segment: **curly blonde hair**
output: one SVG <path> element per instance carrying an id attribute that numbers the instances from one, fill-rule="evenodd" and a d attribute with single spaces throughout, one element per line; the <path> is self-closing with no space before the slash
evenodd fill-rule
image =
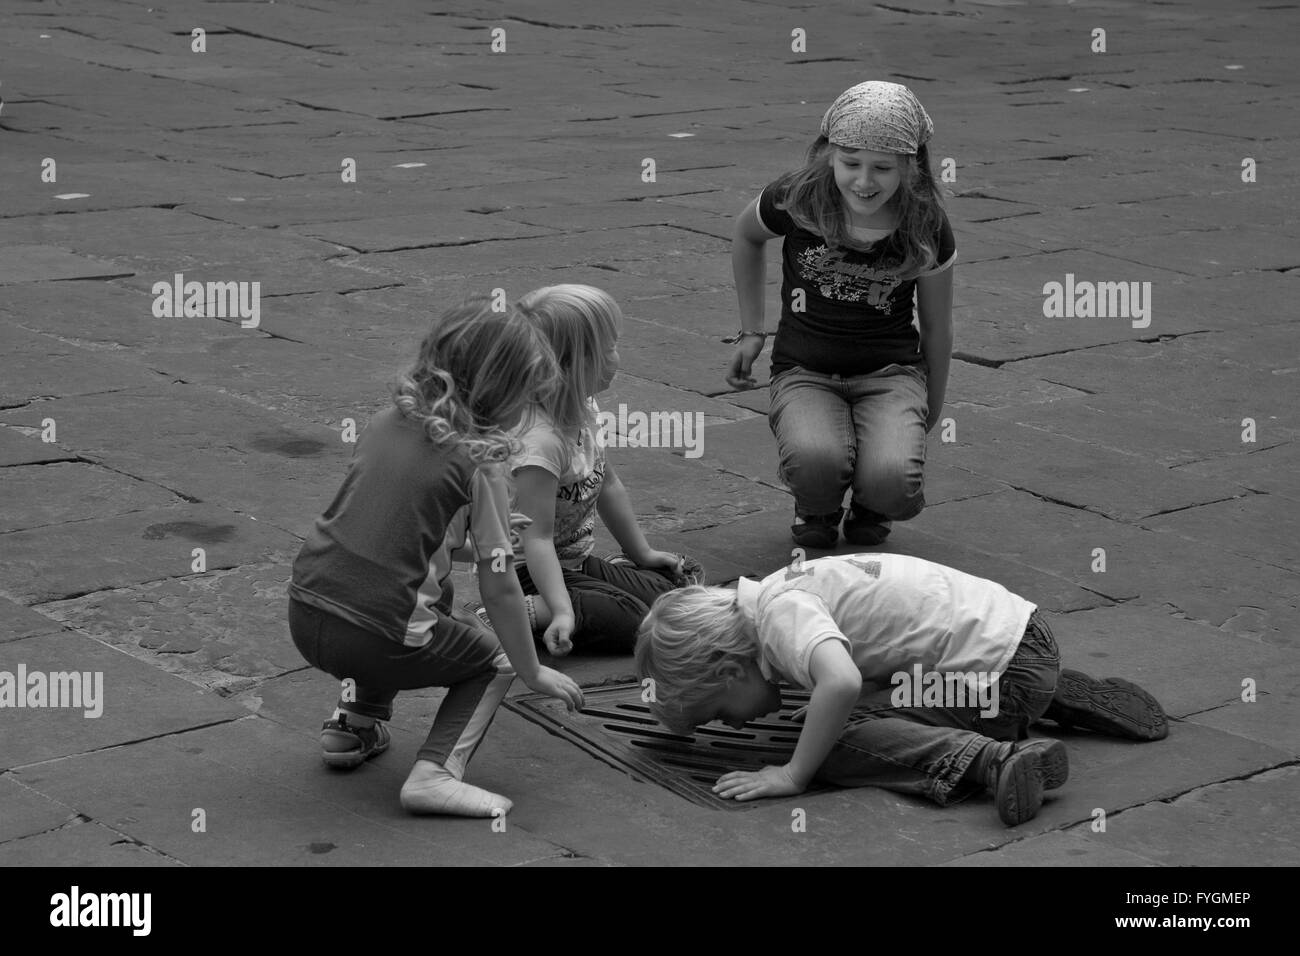
<path id="1" fill-rule="evenodd" d="M 709 717 L 705 712 L 732 680 L 720 672 L 726 664 L 756 663 L 760 654 L 756 636 L 737 604 L 735 591 L 716 587 L 692 586 L 664 593 L 656 600 L 638 630 L 634 661 L 639 677 L 653 680 L 649 706 L 653 716 L 674 733 L 688 735 Z"/>
<path id="2" fill-rule="evenodd" d="M 532 403 L 547 401 L 554 390 L 558 374 L 552 351 L 533 325 L 516 307 L 496 311 L 488 297 L 472 297 L 453 307 L 435 321 L 421 343 L 416 361 L 392 385 L 392 400 L 403 415 L 421 423 L 431 442 L 459 444 L 474 463 L 503 461 L 517 451 L 517 443 L 502 426 L 512 426 L 523 408 Z"/>

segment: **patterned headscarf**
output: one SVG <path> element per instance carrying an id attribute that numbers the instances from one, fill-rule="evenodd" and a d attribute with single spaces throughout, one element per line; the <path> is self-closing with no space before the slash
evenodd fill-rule
<path id="1" fill-rule="evenodd" d="M 820 130 L 833 144 L 850 149 L 868 149 L 881 152 L 914 155 L 933 133 L 933 123 L 923 107 L 911 90 L 899 84 L 881 81 L 868 81 L 852 87 L 840 95 L 825 113 Z"/>

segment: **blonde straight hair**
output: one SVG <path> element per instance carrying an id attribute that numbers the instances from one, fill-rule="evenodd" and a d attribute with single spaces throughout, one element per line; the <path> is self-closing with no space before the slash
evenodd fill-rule
<path id="1" fill-rule="evenodd" d="M 517 306 L 536 326 L 554 353 L 559 372 L 559 382 L 547 401 L 539 403 L 562 434 L 596 426 L 589 401 L 606 372 L 605 357 L 615 347 L 621 329 L 622 313 L 614 299 L 601 289 L 582 284 L 562 284 L 537 289 L 524 295 Z"/>

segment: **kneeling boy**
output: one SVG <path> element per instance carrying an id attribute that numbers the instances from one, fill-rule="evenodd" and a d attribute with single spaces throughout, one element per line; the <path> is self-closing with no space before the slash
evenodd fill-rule
<path id="1" fill-rule="evenodd" d="M 993 582 L 915 557 L 892 554 L 861 554 L 820 558 L 780 570 L 758 582 L 741 578 L 735 591 L 697 585 L 658 597 L 637 635 L 636 662 L 640 676 L 654 679 L 653 715 L 672 731 L 685 735 L 716 718 L 736 728 L 781 707 L 780 680 L 812 691 L 798 745 L 786 766 L 724 774 L 713 791 L 740 800 L 801 793 L 813 778 L 845 786 L 872 785 L 925 796 L 941 805 L 976 788 L 990 791 L 1002 822 L 1012 827 L 1033 818 L 1041 806 L 1044 791 L 1061 787 L 1068 775 L 1068 755 L 1060 740 L 1028 739 L 1028 726 L 1039 718 L 1133 740 L 1159 740 L 1168 734 L 1167 720 L 1158 702 L 1141 687 L 1119 678 L 1100 680 L 1061 667 L 1055 638 L 1034 605 Z"/>

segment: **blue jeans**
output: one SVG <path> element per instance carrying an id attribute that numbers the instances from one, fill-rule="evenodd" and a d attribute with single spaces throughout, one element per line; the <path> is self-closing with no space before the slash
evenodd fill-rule
<path id="1" fill-rule="evenodd" d="M 970 789 L 962 784 L 962 776 L 981 749 L 994 740 L 1012 741 L 1027 738 L 1029 725 L 1046 712 L 1055 691 L 1060 668 L 1059 649 L 1046 621 L 1034 610 L 1013 659 L 998 680 L 997 714 L 983 718 L 978 707 L 915 706 L 895 708 L 891 702 L 892 687 L 868 695 L 851 717 L 830 755 L 819 770 L 816 778 L 842 786 L 877 786 L 896 791 L 922 795 L 943 806 Z M 875 681 L 886 682 L 891 675 L 880 675 Z"/>
<path id="2" fill-rule="evenodd" d="M 845 489 L 852 488 L 852 503 L 883 518 L 903 520 L 918 515 L 924 506 L 923 483 L 928 405 L 926 366 L 892 364 L 866 375 L 850 377 L 812 372 L 801 367 L 788 368 L 772 379 L 769 423 L 778 443 L 781 478 L 793 493 L 797 513 L 802 516 L 832 514 L 842 507 Z"/>
<path id="3" fill-rule="evenodd" d="M 563 569 L 563 578 L 574 612 L 575 623 L 572 638 L 575 648 L 606 650 L 630 653 L 634 650 L 637 630 L 657 597 L 678 587 L 667 572 L 611 563 L 594 556 L 588 556 L 578 570 Z M 525 596 L 540 593 L 525 563 L 516 563 L 515 568 Z"/>
<path id="4" fill-rule="evenodd" d="M 307 662 L 341 680 L 352 679 L 354 693 L 339 700 L 338 709 L 378 720 L 392 720 L 393 702 L 399 691 L 432 687 L 448 687 L 428 735 L 416 756 L 440 764 L 460 778 L 489 727 L 516 674 L 494 635 L 471 616 L 458 615 L 452 610 L 450 589 L 446 587 L 438 604 L 439 614 L 430 642 L 422 647 L 409 647 L 303 602 L 290 598 L 289 617 L 291 638 Z"/>

